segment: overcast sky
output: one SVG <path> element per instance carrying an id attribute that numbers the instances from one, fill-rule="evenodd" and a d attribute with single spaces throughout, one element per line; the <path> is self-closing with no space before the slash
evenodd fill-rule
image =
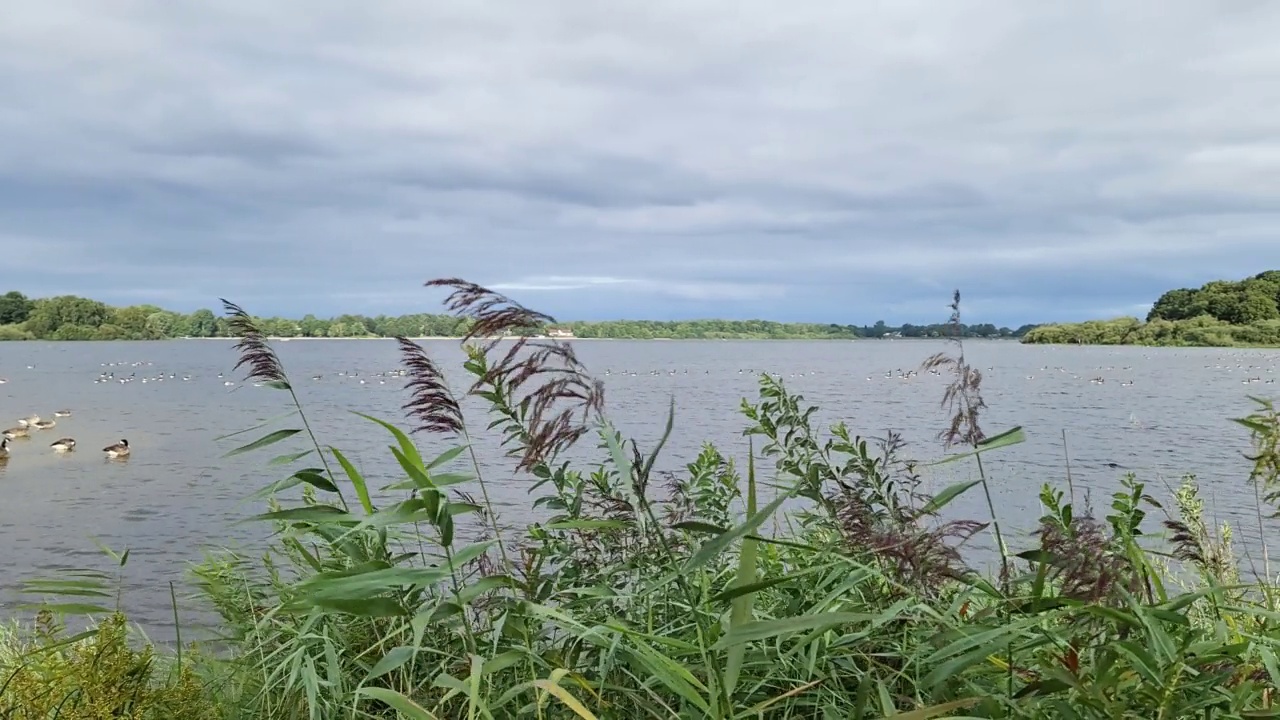
<path id="1" fill-rule="evenodd" d="M 431 1 L 227 0 L 196 4 L 157 0 L 46 0 L 8 4 L 0 21 L 0 284 L 35 296 L 78 293 L 118 304 L 148 302 L 187 311 L 229 296 L 257 314 L 436 311 L 439 296 L 421 288 L 422 280 L 452 275 L 487 284 L 563 319 L 744 317 L 848 323 L 941 321 L 952 287 L 964 291 L 969 320 L 1004 324 L 1142 313 L 1161 290 L 1280 267 L 1280 2 L 1264 0 L 882 1 L 642 0 Z"/>

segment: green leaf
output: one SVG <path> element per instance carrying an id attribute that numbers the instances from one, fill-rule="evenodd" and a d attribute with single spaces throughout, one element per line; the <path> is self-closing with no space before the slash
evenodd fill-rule
<path id="1" fill-rule="evenodd" d="M 624 528 L 630 525 L 629 521 L 619 520 L 567 520 L 548 523 L 544 527 L 548 529 L 557 530 L 588 530 L 619 529 Z"/>
<path id="2" fill-rule="evenodd" d="M 268 462 L 268 466 L 276 466 L 289 464 L 298 460 L 314 452 L 313 450 L 307 450 L 302 452 L 284 455 L 274 458 Z"/>
<path id="3" fill-rule="evenodd" d="M 425 469 L 422 458 L 414 443 L 403 431 L 391 424 L 372 416 L 357 412 L 355 414 L 382 426 L 390 432 L 396 440 L 399 445 L 400 452 L 408 458 L 412 459 L 417 467 Z"/>
<path id="4" fill-rule="evenodd" d="M 754 531 L 767 519 L 772 516 L 781 505 L 793 495 L 799 485 L 790 491 L 777 497 L 762 510 L 749 516 L 742 524 L 709 540 L 701 546 L 697 552 L 685 563 L 683 571 L 688 572 L 704 565 L 725 550 L 737 539 Z"/>
<path id="5" fill-rule="evenodd" d="M 970 707 L 979 703 L 982 698 L 974 697 L 943 703 L 929 707 L 896 714 L 888 716 L 888 720 L 929 720 L 946 715 L 950 716 L 951 711 Z"/>
<path id="6" fill-rule="evenodd" d="M 276 431 L 245 445 L 227 452 L 223 457 L 230 457 L 253 451 L 279 442 L 301 432 L 301 429 L 283 429 Z"/>
<path id="7" fill-rule="evenodd" d="M 638 526 L 642 532 L 647 525 L 646 514 L 640 511 L 644 506 L 643 500 L 636 495 L 635 488 L 635 470 L 631 461 L 619 442 L 618 435 L 613 426 L 607 421 L 601 425 L 600 433 L 608 449 L 615 468 L 621 480 L 621 488 L 626 499 L 636 511 L 635 518 Z"/>
<path id="8" fill-rule="evenodd" d="M 753 614 L 753 604 L 754 590 L 750 590 L 757 584 L 757 557 L 758 543 L 744 537 L 739 558 L 739 564 L 733 590 L 738 590 L 739 594 L 733 597 L 729 627 L 731 636 L 735 631 L 744 630 L 750 627 Z M 726 662 L 726 698 L 731 701 L 738 682 L 745 656 L 745 644 L 738 644 L 729 649 Z M 757 488 L 756 483 L 753 442 L 749 439 L 746 509 L 748 517 L 757 512 Z"/>
<path id="9" fill-rule="evenodd" d="M 281 390 L 290 390 L 291 388 L 290 384 L 286 381 L 282 380 L 272 380 L 264 383 L 264 386 L 274 389 Z"/>
<path id="10" fill-rule="evenodd" d="M 294 409 L 286 412 L 278 416 L 271 418 L 251 427 L 214 438 L 214 442 L 220 442 L 227 439 L 252 432 L 259 429 L 266 427 L 298 413 L 298 410 Z"/>
<path id="11" fill-rule="evenodd" d="M 438 718 L 401 693 L 390 689 L 375 687 L 362 687 L 357 690 L 357 694 L 385 703 L 410 720 L 438 720 Z"/>
<path id="12" fill-rule="evenodd" d="M 957 497 L 973 487 L 981 483 L 981 479 L 957 483 L 946 488 L 941 492 L 934 496 L 929 501 L 919 512 L 920 515 L 930 515 L 935 514 L 951 502 Z"/>
<path id="13" fill-rule="evenodd" d="M 334 506 L 320 504 L 322 505 L 304 506 L 274 511 L 252 516 L 245 521 L 294 521 L 317 522 L 351 522 L 358 521 L 358 518 L 341 509 Z"/>
<path id="14" fill-rule="evenodd" d="M 105 615 L 110 614 L 114 611 L 99 605 L 80 603 L 25 603 L 17 606 L 23 609 L 44 609 L 58 615 L 93 615 L 100 614 Z"/>
<path id="15" fill-rule="evenodd" d="M 1026 441 L 1026 436 L 1021 426 L 1018 426 L 980 442 L 974 450 L 950 456 L 929 464 L 933 466 L 946 464 L 993 450 L 1018 444 Z"/>
<path id="16" fill-rule="evenodd" d="M 362 506 L 367 514 L 372 514 L 376 511 L 371 501 L 367 485 L 363 477 L 350 461 L 336 447 L 330 446 L 329 450 L 339 462 L 355 490 Z"/>
<path id="17" fill-rule="evenodd" d="M 783 635 L 792 635 L 810 631 L 826 629 L 840 625 L 871 622 L 878 616 L 864 613 L 832 612 L 789 617 L 774 620 L 751 622 L 730 631 L 712 647 L 723 648 Z"/>
<path id="18" fill-rule="evenodd" d="M 728 531 L 728 529 L 707 522 L 694 520 L 677 522 L 670 527 L 674 528 L 691 532 L 720 535 Z"/>
<path id="19" fill-rule="evenodd" d="M 736 584 L 717 594 L 710 599 L 710 603 L 719 603 L 731 600 L 744 594 L 755 593 L 785 583 L 795 580 L 803 576 L 825 569 L 825 567 L 812 567 L 804 570 L 760 581 L 747 585 L 740 586 Z"/>
<path id="20" fill-rule="evenodd" d="M 475 479 L 474 475 L 466 473 L 431 473 L 429 476 L 433 484 L 437 487 L 443 487 L 451 485 L 469 482 Z"/>
<path id="21" fill-rule="evenodd" d="M 447 450 L 439 455 L 425 466 L 427 470 L 432 470 L 453 460 L 466 450 L 468 446 L 462 445 Z"/>
<path id="22" fill-rule="evenodd" d="M 323 474 L 323 470 L 319 469 L 303 469 L 291 476 L 299 481 L 328 492 L 338 494 L 339 490 L 333 482 Z"/>
<path id="23" fill-rule="evenodd" d="M 408 475 L 418 489 L 435 489 L 435 485 L 425 470 L 419 464 L 415 464 L 413 458 L 407 455 L 399 449 L 395 447 L 391 448 L 393 454 L 401 466 Z"/>
<path id="24" fill-rule="evenodd" d="M 396 670 L 411 660 L 415 656 L 417 649 L 413 647 L 397 646 L 388 651 L 371 670 L 365 679 L 366 683 Z"/>

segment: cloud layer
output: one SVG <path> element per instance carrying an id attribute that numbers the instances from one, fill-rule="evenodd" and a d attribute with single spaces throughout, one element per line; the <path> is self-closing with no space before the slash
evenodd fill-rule
<path id="1" fill-rule="evenodd" d="M 840 322 L 921 321 L 943 318 L 950 289 L 962 287 L 971 318 L 1011 324 L 1141 311 L 1163 289 L 1280 267 L 1280 145 L 1274 130 L 1280 111 L 1280 5 L 1259 0 L 1030 3 L 1001 0 L 782 3 L 747 0 L 339 3 L 328 0 L 231 1 L 197 6 L 148 0 L 56 0 L 8 8 L 0 38 L 0 283 L 37 295 L 67 292 L 190 309 L 226 295 L 262 313 L 407 312 L 436 307 L 420 281 L 448 274 L 495 285 L 534 306 L 567 318 L 724 316 Z"/>

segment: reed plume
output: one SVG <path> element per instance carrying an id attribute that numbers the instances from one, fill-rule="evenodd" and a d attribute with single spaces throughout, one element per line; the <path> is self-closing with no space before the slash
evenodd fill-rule
<path id="1" fill-rule="evenodd" d="M 956 345 L 957 351 L 954 356 L 941 351 L 927 359 L 922 366 L 927 370 L 947 370 L 953 375 L 952 380 L 945 390 L 941 403 L 950 417 L 950 423 L 938 436 L 948 448 L 960 444 L 975 447 L 986 437 L 980 426 L 980 414 L 987 407 L 981 395 L 982 373 L 969 365 L 966 359 L 961 338 L 963 334 L 960 307 L 960 291 L 955 289 L 950 307 L 952 312 L 949 321 L 952 333 L 948 339 Z"/>
<path id="2" fill-rule="evenodd" d="M 250 369 L 246 380 L 258 380 L 287 383 L 287 379 L 282 363 L 250 315 L 240 306 L 225 299 L 220 299 L 231 331 L 239 339 L 234 348 L 239 355 L 239 359 L 233 370 L 238 370 L 245 365 Z"/>
<path id="3" fill-rule="evenodd" d="M 987 527 L 987 523 L 966 520 L 945 522 L 933 527 L 926 527 L 914 521 L 900 522 L 884 517 L 854 493 L 846 493 L 836 499 L 836 517 L 841 535 L 849 548 L 869 554 L 899 581 L 935 597 L 952 581 L 963 579 L 973 571 L 964 563 L 960 550 L 963 544 Z"/>
<path id="4" fill-rule="evenodd" d="M 463 416 L 459 404 L 449 388 L 440 369 L 421 346 L 405 337 L 396 337 L 399 346 L 403 364 L 410 379 L 407 385 L 411 399 L 402 406 L 408 418 L 416 422 L 412 432 L 426 432 L 457 435 L 463 432 Z"/>
<path id="5" fill-rule="evenodd" d="M 572 445 L 590 430 L 590 422 L 603 411 L 604 385 L 590 376 L 568 343 L 546 339 L 531 339 L 527 336 L 556 321 L 549 315 L 532 310 L 499 293 L 470 282 L 455 278 L 430 280 L 425 286 L 452 289 L 444 304 L 448 311 L 472 322 L 462 342 L 483 341 L 483 353 L 490 354 L 503 339 L 514 336 L 511 346 L 470 388 L 470 393 L 480 394 L 486 385 L 502 387 L 509 396 L 512 406 L 522 409 L 526 436 L 519 451 L 519 469 L 529 469 Z"/>
<path id="6" fill-rule="evenodd" d="M 1125 596 L 1139 592 L 1142 587 L 1141 578 L 1128 558 L 1114 550 L 1103 525 L 1090 515 L 1075 517 L 1068 528 L 1055 522 L 1042 522 L 1038 533 L 1042 549 L 1051 557 L 1049 564 L 1056 569 L 1053 576 L 1059 585 L 1061 596 L 1085 602 L 1123 605 Z"/>

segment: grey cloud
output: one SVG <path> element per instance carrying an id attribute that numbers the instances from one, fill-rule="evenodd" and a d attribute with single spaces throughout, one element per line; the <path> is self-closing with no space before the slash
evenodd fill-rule
<path id="1" fill-rule="evenodd" d="M 747 315 L 856 322 L 931 320 L 956 285 L 998 323 L 1077 317 L 1141 306 L 1163 289 L 1280 266 L 1280 246 L 1269 237 L 1280 209 L 1280 145 L 1274 139 L 1280 8 L 1267 2 L 1085 2 L 1062 5 L 986 0 L 942 4 L 926 2 L 778 4 L 759 0 L 423 4 L 399 0 L 365 7 L 325 0 L 190 6 L 148 0 L 109 7 L 83 0 L 15 5 L 0 29 L 0 226 L 0 253 L 28 292 L 73 291 L 119 302 L 164 298 L 191 308 L 226 293 L 265 312 L 406 311 L 432 298 L 418 287 L 427 276 L 460 275 L 501 286 L 562 316 Z"/>

